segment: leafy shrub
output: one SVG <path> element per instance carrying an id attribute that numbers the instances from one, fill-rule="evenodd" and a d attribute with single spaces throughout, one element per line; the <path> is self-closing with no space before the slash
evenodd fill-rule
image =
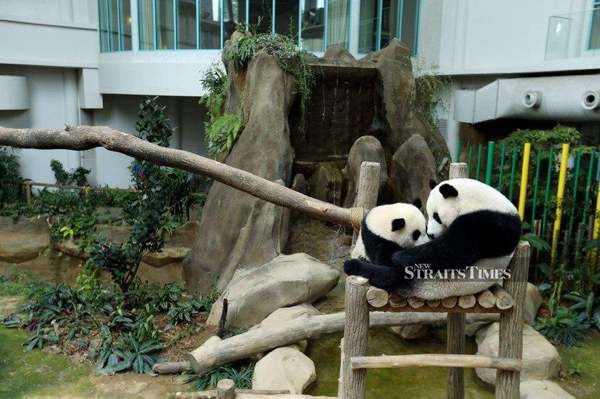
<path id="1" fill-rule="evenodd" d="M 236 388 L 241 389 L 249 389 L 252 385 L 252 379 L 255 363 L 256 362 L 244 360 L 217 367 L 212 369 L 200 376 L 192 374 L 183 375 L 181 381 L 184 383 L 191 383 L 196 390 L 206 390 L 211 388 L 215 388 L 219 380 L 224 379 L 230 379 L 234 381 Z"/>
<path id="2" fill-rule="evenodd" d="M 210 124 L 221 115 L 227 92 L 227 73 L 217 65 L 213 65 L 206 73 L 201 81 L 201 85 L 207 94 L 201 97 L 199 103 L 207 107 L 210 120 Z"/>
<path id="3" fill-rule="evenodd" d="M 547 318 L 538 318 L 534 327 L 547 338 L 554 343 L 559 343 L 568 346 L 573 346 L 581 339 L 585 336 L 590 326 L 587 322 L 585 315 L 580 315 L 566 308 L 559 306 L 553 314 Z"/>
<path id="4" fill-rule="evenodd" d="M 423 122 L 427 124 L 431 128 L 437 128 L 436 108 L 441 104 L 443 105 L 443 92 L 450 82 L 448 78 L 442 76 L 430 74 L 424 74 L 415 79 L 415 87 L 414 108 L 417 114 Z"/>
<path id="5" fill-rule="evenodd" d="M 575 128 L 558 125 L 554 128 L 549 130 L 539 130 L 519 129 L 510 134 L 509 136 L 501 141 L 503 143 L 508 147 L 516 147 L 520 150 L 525 143 L 530 143 L 534 146 L 548 147 L 562 145 L 560 144 L 566 143 L 577 144 L 581 142 L 582 136 L 580 132 Z"/>
<path id="6" fill-rule="evenodd" d="M 60 161 L 54 159 L 50 161 L 50 166 L 55 176 L 56 182 L 59 185 L 68 185 L 70 184 L 78 186 L 84 186 L 88 185 L 87 176 L 91 171 L 82 167 L 78 167 L 72 172 L 67 172 Z"/>
<path id="7" fill-rule="evenodd" d="M 23 193 L 20 186 L 22 181 L 19 172 L 19 163 L 18 158 L 12 149 L 5 147 L 0 147 L 0 208 L 3 208 L 5 204 L 11 204 L 23 199 Z"/>
<path id="8" fill-rule="evenodd" d="M 208 146 L 208 151 L 210 155 L 215 156 L 222 153 L 228 154 L 231 150 L 243 128 L 242 118 L 238 115 L 227 114 L 216 118 L 211 124 L 206 126 L 206 138 Z"/>

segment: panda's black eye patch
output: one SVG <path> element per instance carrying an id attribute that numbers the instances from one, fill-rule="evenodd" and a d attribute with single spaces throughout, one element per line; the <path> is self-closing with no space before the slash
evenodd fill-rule
<path id="1" fill-rule="evenodd" d="M 419 238 L 421 234 L 422 233 L 418 230 L 416 230 L 412 233 L 412 237 L 414 241 L 417 241 Z"/>
<path id="2" fill-rule="evenodd" d="M 433 215 L 433 218 L 437 223 L 442 224 L 442 222 L 440 218 L 438 213 L 436 211 Z"/>
<path id="3" fill-rule="evenodd" d="M 403 218 L 397 218 L 392 221 L 392 231 L 394 232 L 399 230 L 405 227 L 405 219 Z"/>

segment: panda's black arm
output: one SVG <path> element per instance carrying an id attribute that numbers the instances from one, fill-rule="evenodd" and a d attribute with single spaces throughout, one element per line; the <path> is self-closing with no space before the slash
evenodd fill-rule
<path id="1" fill-rule="evenodd" d="M 408 288 L 408 281 L 403 278 L 400 270 L 387 266 L 373 264 L 359 259 L 349 259 L 344 264 L 345 274 L 361 276 L 369 279 L 370 285 L 389 291 L 401 288 Z"/>
<path id="2" fill-rule="evenodd" d="M 471 213 L 458 217 L 449 227 L 443 235 L 423 245 L 397 252 L 392 257 L 392 265 L 399 268 L 419 264 L 429 264 L 431 269 L 435 270 L 452 269 L 463 269 L 474 264 L 478 260 L 484 258 L 490 258 L 508 255 L 516 248 L 521 234 L 521 224 L 518 215 L 509 215 L 493 211 L 486 210 Z"/>

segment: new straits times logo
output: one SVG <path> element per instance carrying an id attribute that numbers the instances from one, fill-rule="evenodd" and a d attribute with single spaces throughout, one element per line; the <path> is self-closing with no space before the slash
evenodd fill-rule
<path id="1" fill-rule="evenodd" d="M 510 270 L 499 268 L 487 267 L 483 268 L 476 266 L 468 266 L 463 268 L 435 270 L 428 264 L 418 264 L 406 267 L 404 271 L 406 279 L 413 280 L 449 280 L 486 281 L 494 281 L 508 279 L 512 278 Z"/>

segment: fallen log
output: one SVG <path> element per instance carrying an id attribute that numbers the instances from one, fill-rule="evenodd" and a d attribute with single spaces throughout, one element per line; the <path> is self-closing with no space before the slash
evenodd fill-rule
<path id="1" fill-rule="evenodd" d="M 152 368 L 152 372 L 159 374 L 178 374 L 183 372 L 193 370 L 189 361 L 180 361 L 178 362 L 169 362 L 155 363 Z"/>
<path id="2" fill-rule="evenodd" d="M 273 326 L 259 327 L 221 341 L 203 345 L 190 353 L 187 357 L 194 371 L 201 375 L 213 368 L 230 362 L 246 358 L 275 348 L 292 344 L 303 340 L 316 338 L 323 334 L 339 332 L 344 330 L 344 312 L 326 315 L 304 316 Z M 369 323 L 370 327 L 380 327 L 397 326 L 413 324 L 444 325 L 447 319 L 446 313 L 411 313 L 371 312 Z M 500 318 L 498 314 L 467 314 L 467 323 L 479 321 L 496 321 Z"/>
<path id="3" fill-rule="evenodd" d="M 0 127 L 0 146 L 9 146 L 17 148 L 86 150 L 101 147 L 162 166 L 167 166 L 210 177 L 222 183 L 269 202 L 296 210 L 316 219 L 351 226 L 359 226 L 362 220 L 362 210 L 343 208 L 308 196 L 248 172 L 190 152 L 156 145 L 132 135 L 104 126 L 67 126 L 63 129 L 17 129 Z"/>
<path id="4" fill-rule="evenodd" d="M 475 355 L 451 354 L 422 354 L 418 355 L 380 356 L 373 356 L 355 357 L 351 359 L 352 369 L 379 368 L 396 368 L 419 367 L 447 367 L 470 368 L 490 368 L 515 371 L 520 371 L 522 367 L 522 361 L 518 359 L 504 358 Z"/>

